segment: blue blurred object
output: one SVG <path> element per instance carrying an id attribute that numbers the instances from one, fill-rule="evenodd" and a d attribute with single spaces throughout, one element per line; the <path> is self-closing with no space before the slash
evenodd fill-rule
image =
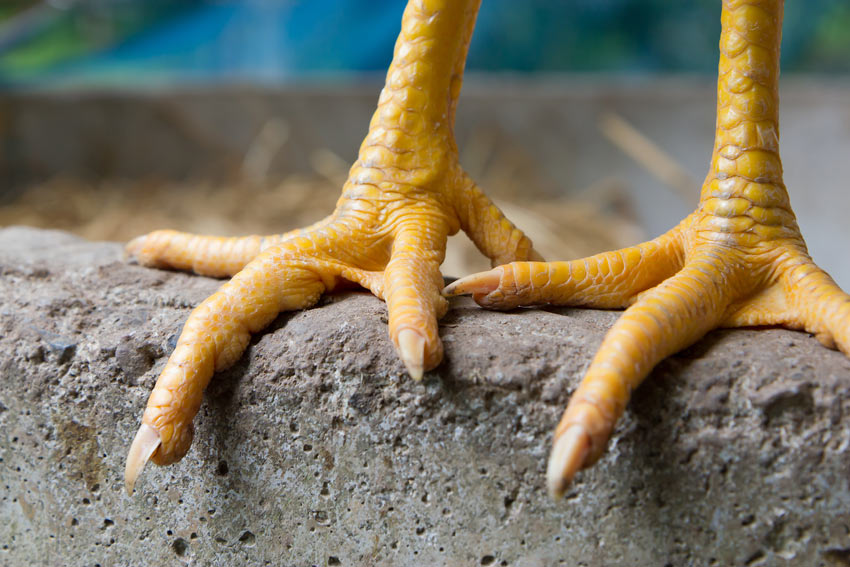
<path id="1" fill-rule="evenodd" d="M 27 41 L 14 41 L 20 34 L 0 31 L 0 84 L 85 83 L 130 83 L 214 81 L 279 82 L 310 75 L 384 70 L 390 61 L 404 6 L 400 0 L 282 1 L 265 0 L 168 2 L 170 9 L 164 9 L 160 0 L 155 17 L 141 29 L 125 26 L 126 35 L 107 45 L 93 45 L 78 53 L 72 48 L 68 57 L 34 58 L 38 65 L 4 65 L 4 60 L 14 60 L 15 52 L 28 49 Z M 33 20 L 33 12 L 38 12 L 38 28 L 50 34 L 51 25 L 44 20 L 53 18 L 53 33 L 67 35 L 68 21 L 73 29 L 92 24 L 91 1 L 79 0 L 58 10 L 50 6 L 38 6 L 17 18 Z M 151 5 L 130 0 L 100 0 L 99 25 L 108 25 L 110 12 L 115 21 L 126 16 L 128 10 L 151 11 Z"/>
<path id="2" fill-rule="evenodd" d="M 368 71 L 385 68 L 389 63 L 404 4 L 396 0 L 371 0 L 369 9 L 364 9 L 364 2 L 353 0 L 334 2 L 276 2 L 255 0 L 251 1 L 208 3 L 164 21 L 110 49 L 64 66 L 62 73 L 81 74 L 127 70 L 182 80 L 211 80 L 280 81 L 306 74 L 345 71 Z"/>
<path id="3" fill-rule="evenodd" d="M 112 83 L 137 84 L 185 82 L 279 82 L 351 72 L 383 72 L 389 64 L 405 4 L 404 0 L 54 0 L 35 4 L 0 23 L 0 84 Z M 470 70 L 525 72 L 691 72 L 712 73 L 716 70 L 720 4 L 719 0 L 692 0 L 672 3 L 666 0 L 484 0 L 467 62 Z M 783 49 L 784 69 L 843 71 L 850 69 L 850 31 L 850 13 L 845 0 L 813 0 L 787 3 Z M 58 38 L 56 42 L 45 41 L 52 34 Z"/>

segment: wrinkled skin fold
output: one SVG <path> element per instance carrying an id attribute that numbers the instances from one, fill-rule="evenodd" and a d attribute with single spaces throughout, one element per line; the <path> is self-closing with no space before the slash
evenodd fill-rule
<path id="1" fill-rule="evenodd" d="M 440 270 L 447 238 L 462 229 L 495 265 L 517 260 L 540 259 L 529 240 L 500 211 L 459 165 L 453 127 L 465 60 L 479 4 L 478 0 L 411 2 L 406 8 L 392 63 L 369 128 L 333 214 L 311 226 L 280 235 L 228 238 L 159 231 L 138 238 L 127 245 L 127 255 L 146 266 L 194 271 L 204 275 L 232 278 L 193 311 L 149 399 L 140 430 L 130 448 L 124 476 L 128 493 L 148 459 L 162 465 L 180 460 L 189 448 L 193 434 L 192 422 L 201 404 L 203 391 L 214 373 L 232 365 L 243 354 L 252 334 L 261 331 L 282 311 L 310 308 L 325 293 L 351 284 L 364 287 L 388 303 L 389 335 L 410 375 L 416 380 L 443 359 L 437 323 L 449 306 L 441 293 L 444 283 Z"/>
<path id="2" fill-rule="evenodd" d="M 697 210 L 664 235 L 639 245 L 578 260 L 544 263 L 522 232 L 512 225 L 461 168 L 452 130 L 466 54 L 478 7 L 477 0 L 409 1 L 392 63 L 368 132 L 334 213 L 315 225 L 281 235 L 223 238 L 158 231 L 130 242 L 127 253 L 144 265 L 186 270 L 232 279 L 194 310 L 151 395 L 128 458 L 125 479 L 129 492 L 147 459 L 163 465 L 179 460 L 191 445 L 193 420 L 212 374 L 239 359 L 250 338 L 283 311 L 310 307 L 326 292 L 349 284 L 361 285 L 388 303 L 390 338 L 413 379 L 439 363 L 443 354 L 436 323 L 449 306 L 444 296 L 469 293 L 484 307 L 499 309 L 548 304 L 627 309 L 604 340 L 556 430 L 547 473 L 548 489 L 558 498 L 578 470 L 597 461 L 633 391 L 660 360 L 700 339 L 715 327 L 778 325 L 813 332 L 825 345 L 850 354 L 850 299 L 809 257 L 784 185 L 779 150 L 778 77 L 783 4 L 781 0 L 723 0 L 716 139 Z M 463 229 L 497 268 L 459 280 L 442 291 L 440 271 L 447 237 Z"/>
<path id="3" fill-rule="evenodd" d="M 498 309 L 547 304 L 627 309 L 605 338 L 556 429 L 547 474 L 548 487 L 554 497 L 562 496 L 577 470 L 591 465 L 602 455 L 612 431 L 633 391 L 662 359 L 698 341 L 707 331 L 719 327 L 778 325 L 811 332 L 826 346 L 850 354 L 850 298 L 809 257 L 783 182 L 779 148 L 778 79 L 783 2 L 779 0 L 723 0 L 716 133 L 711 162 L 696 211 L 664 235 L 639 245 L 578 260 L 559 262 L 516 262 L 458 280 L 446 289 L 446 295 L 469 293 L 482 306 Z"/>

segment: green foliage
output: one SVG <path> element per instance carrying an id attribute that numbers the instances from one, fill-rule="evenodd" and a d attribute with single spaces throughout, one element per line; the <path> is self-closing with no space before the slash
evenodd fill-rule
<path id="1" fill-rule="evenodd" d="M 720 0 L 484 0 L 467 68 L 486 71 L 658 73 L 677 72 L 713 74 L 717 69 L 717 45 L 720 29 Z M 133 38 L 136 33 L 171 20 L 179 13 L 197 9 L 199 14 L 221 0 L 86 0 L 54 4 L 29 0 L 0 0 L 0 82 L 47 76 L 63 64 L 84 59 Z M 783 71 L 850 73 L 850 0 L 790 0 L 786 3 L 783 39 Z M 348 62 L 346 49 L 330 45 L 314 54 L 315 68 L 346 70 Z M 346 0 L 349 12 L 368 18 L 371 10 L 390 7 L 401 9 L 404 0 Z M 5 34 L 33 11 L 45 15 L 27 33 Z M 206 41 L 233 41 L 235 36 L 209 37 Z M 348 25 L 328 17 L 327 26 Z M 328 10 L 334 10 L 335 0 L 325 0 Z M 384 63 L 378 56 L 376 70 Z M 227 53 L 226 47 L 215 52 Z M 135 61 L 137 67 L 146 61 Z M 277 48 L 269 42 L 268 49 Z"/>
<path id="2" fill-rule="evenodd" d="M 837 3 L 821 18 L 812 39 L 800 59 L 801 66 L 809 70 L 833 72 L 850 70 L 850 4 L 844 3 Z"/>
<path id="3" fill-rule="evenodd" d="M 14 30 L 22 37 L 4 50 L 0 49 L 0 77 L 12 77 L 23 78 L 29 75 L 35 75 L 56 65 L 109 47 L 153 24 L 169 14 L 185 7 L 180 4 L 165 0 L 147 0 L 143 2 L 88 2 L 68 3 L 66 8 L 54 7 L 44 2 L 22 1 L 4 3 L 0 10 L 0 21 L 7 29 L 18 26 L 21 30 Z"/>

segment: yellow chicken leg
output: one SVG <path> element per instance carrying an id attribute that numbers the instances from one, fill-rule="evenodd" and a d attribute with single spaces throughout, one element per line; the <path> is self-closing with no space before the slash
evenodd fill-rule
<path id="1" fill-rule="evenodd" d="M 536 258 L 530 240 L 517 230 L 467 176 L 458 164 L 453 125 L 466 55 L 480 0 L 412 0 L 406 8 L 392 63 L 371 124 L 333 215 L 310 227 L 281 235 L 224 238 L 160 231 L 135 239 L 126 250 L 143 265 L 191 270 L 211 276 L 234 276 L 192 312 L 174 350 L 150 397 L 140 429 L 130 449 L 124 476 L 128 493 L 148 459 L 165 465 L 181 459 L 192 441 L 192 421 L 199 408 L 203 392 L 214 372 L 227 368 L 242 355 L 251 334 L 260 331 L 282 311 L 308 308 L 343 281 L 358 283 L 388 303 L 390 337 L 411 376 L 416 380 L 442 360 L 442 349 L 436 322 L 447 310 L 439 267 L 444 259 L 446 238 L 462 228 L 494 264 Z"/>
<path id="2" fill-rule="evenodd" d="M 783 9 L 782 0 L 723 0 L 716 137 L 709 173 L 703 186 L 697 210 L 664 236 L 634 247 L 567 262 L 518 262 L 458 280 L 444 290 L 447 295 L 469 293 L 482 306 L 504 310 L 522 305 L 554 304 L 627 309 L 607 335 L 556 429 L 547 474 L 548 489 L 556 497 L 561 497 L 576 471 L 597 461 L 632 392 L 660 360 L 699 340 L 708 331 L 717 327 L 781 325 L 814 333 L 822 343 L 850 355 L 850 299 L 809 257 L 784 188 L 779 152 L 778 115 L 779 50 Z"/>

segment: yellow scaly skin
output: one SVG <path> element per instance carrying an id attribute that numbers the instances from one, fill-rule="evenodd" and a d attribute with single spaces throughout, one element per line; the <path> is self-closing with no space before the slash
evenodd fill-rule
<path id="1" fill-rule="evenodd" d="M 129 493 L 148 458 L 161 465 L 177 462 L 188 450 L 193 436 L 192 420 L 200 407 L 202 393 L 214 372 L 227 368 L 241 356 L 251 336 L 269 324 L 282 311 L 309 308 L 325 293 L 349 281 L 368 289 L 388 303 L 390 337 L 414 380 L 441 362 L 442 350 L 436 322 L 447 310 L 439 267 L 444 258 L 447 237 L 462 228 L 494 265 L 538 257 L 529 239 L 512 225 L 458 165 L 453 126 L 465 59 L 480 0 L 411 0 L 405 11 L 391 66 L 367 135 L 332 216 L 307 228 L 271 237 L 217 238 L 161 230 L 131 241 L 126 250 L 143 265 L 191 270 L 204 275 L 234 277 L 192 312 L 178 342 L 151 395 L 128 456 L 124 479 Z"/>
<path id="2" fill-rule="evenodd" d="M 470 293 L 481 306 L 504 310 L 522 305 L 553 304 L 628 309 L 609 331 L 556 429 L 547 473 L 549 490 L 556 498 L 562 495 L 576 471 L 594 463 L 603 452 L 608 439 L 632 392 L 660 360 L 695 342 L 712 328 L 769 325 L 808 330 L 827 346 L 850 355 L 850 298 L 809 257 L 783 183 L 778 141 L 778 76 L 783 2 L 779 0 L 723 0 L 716 139 L 710 167 L 697 210 L 669 232 L 656 239 L 637 246 L 569 262 L 518 262 L 459 280 L 446 289 L 446 295 Z"/>

